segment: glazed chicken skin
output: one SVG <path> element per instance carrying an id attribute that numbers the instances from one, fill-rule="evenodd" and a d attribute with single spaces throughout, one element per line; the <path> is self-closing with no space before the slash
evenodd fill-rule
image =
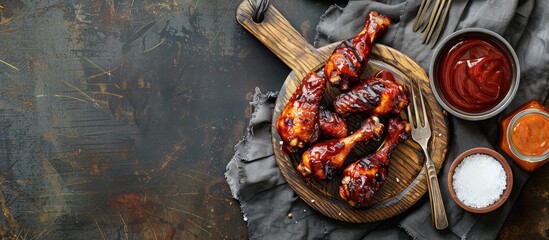
<path id="1" fill-rule="evenodd" d="M 389 18 L 371 10 L 368 15 L 364 27 L 361 32 L 350 39 L 344 41 L 335 49 L 324 68 L 324 72 L 330 83 L 342 90 L 348 90 L 350 82 L 355 82 L 359 80 L 364 70 L 364 67 L 368 60 L 374 40 L 385 32 L 391 22 Z"/>
<path id="2" fill-rule="evenodd" d="M 352 113 L 366 113 L 381 116 L 390 113 L 397 113 L 408 106 L 409 102 L 407 91 L 403 86 L 395 81 L 381 78 L 369 78 L 356 85 L 349 91 L 338 95 L 334 101 L 333 105 L 336 113 L 340 114 L 341 116 L 346 117 Z"/>
<path id="3" fill-rule="evenodd" d="M 319 122 L 320 122 L 321 135 L 328 139 L 338 139 L 346 137 L 348 132 L 347 122 L 339 115 L 328 109 L 321 107 L 319 112 L 320 116 Z"/>
<path id="4" fill-rule="evenodd" d="M 316 143 L 302 154 L 302 160 L 297 169 L 305 178 L 313 178 L 317 180 L 331 179 L 337 170 L 341 168 L 345 161 L 345 160 L 355 145 L 360 142 L 367 142 L 373 139 L 375 140 L 379 140 L 385 126 L 379 122 L 379 118 L 375 116 L 370 116 L 356 132 L 349 136 L 341 139 L 334 139 Z"/>
<path id="5" fill-rule="evenodd" d="M 282 111 L 279 118 L 276 123 L 276 128 L 283 142 L 283 145 L 287 151 L 294 152 L 305 147 L 318 140 L 320 134 L 319 113 L 321 99 L 326 86 L 326 79 L 322 71 L 309 73 L 302 81 Z"/>
<path id="6" fill-rule="evenodd" d="M 371 203 L 372 197 L 379 189 L 384 182 L 387 174 L 389 161 L 394 150 L 399 143 L 409 138 L 411 129 L 410 124 L 398 117 L 394 117 L 389 120 L 387 129 L 387 135 L 385 140 L 377 151 L 353 163 L 346 167 L 343 173 L 342 185 L 339 188 L 339 193 L 342 199 L 346 201 L 352 206 L 356 208 L 368 207 Z"/>
<path id="7" fill-rule="evenodd" d="M 333 85 L 338 85 L 343 89 L 348 89 L 348 81 L 354 81 L 359 78 L 368 59 L 371 48 L 374 40 L 387 29 L 390 23 L 390 19 L 376 12 L 372 11 L 368 14 L 364 29 L 356 36 L 342 43 L 332 54 L 326 65 L 317 72 L 311 72 L 305 77 L 286 105 L 281 113 L 279 118 L 276 123 L 276 128 L 283 142 L 283 149 L 291 153 L 296 152 L 308 146 L 312 143 L 318 140 L 320 134 L 319 111 L 321 99 L 325 89 L 326 81 L 331 80 Z"/>

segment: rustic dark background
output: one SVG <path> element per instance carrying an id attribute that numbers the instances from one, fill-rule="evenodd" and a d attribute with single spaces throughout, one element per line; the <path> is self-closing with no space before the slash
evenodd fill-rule
<path id="1" fill-rule="evenodd" d="M 248 103 L 256 86 L 264 90 L 277 91 L 290 70 L 235 21 L 235 11 L 240 0 L 229 0 L 0 0 L 0 204 L 3 212 L 0 218 L 0 235 L 4 238 L 37 239 L 198 239 L 247 238 L 246 227 L 236 201 L 232 199 L 223 175 L 225 168 L 233 153 L 233 147 L 241 138 L 249 114 Z M 548 238 L 549 234 L 548 205 L 549 165 L 537 171 L 529 181 L 499 237 L 510 240 L 520 237 Z M 311 43 L 319 17 L 330 4 L 346 1 L 275 0 L 271 1 Z"/>

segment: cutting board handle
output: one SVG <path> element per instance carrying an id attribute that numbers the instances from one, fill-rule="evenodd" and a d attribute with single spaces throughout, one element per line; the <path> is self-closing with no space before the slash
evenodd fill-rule
<path id="1" fill-rule="evenodd" d="M 275 7 L 271 4 L 265 13 L 264 20 L 259 23 L 253 22 L 252 15 L 254 11 L 248 0 L 242 1 L 237 10 L 236 17 L 237 21 L 257 38 L 288 66 L 301 78 L 306 74 L 325 61 L 326 59 L 321 58 L 321 54 L 289 23 Z"/>

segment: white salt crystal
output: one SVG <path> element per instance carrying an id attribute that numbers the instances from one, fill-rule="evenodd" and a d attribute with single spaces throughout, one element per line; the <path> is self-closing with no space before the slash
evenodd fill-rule
<path id="1" fill-rule="evenodd" d="M 506 187 L 506 179 L 507 177 L 502 165 L 495 159 L 491 156 L 484 154 L 473 154 L 463 159 L 463 160 L 455 169 L 453 177 L 453 187 L 457 197 L 461 202 L 468 206 L 476 208 L 483 208 L 495 202 L 499 199 Z"/>

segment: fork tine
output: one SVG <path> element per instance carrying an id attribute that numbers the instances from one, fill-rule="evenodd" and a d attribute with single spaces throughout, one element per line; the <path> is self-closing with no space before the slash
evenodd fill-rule
<path id="1" fill-rule="evenodd" d="M 429 127 L 429 122 L 427 116 L 427 112 L 425 106 L 424 99 L 422 93 L 423 91 L 420 85 L 420 83 L 418 80 L 418 90 L 420 94 L 420 98 L 422 107 L 423 119 L 423 124 L 425 127 Z"/>
<path id="2" fill-rule="evenodd" d="M 414 107 L 414 111 L 416 116 L 415 121 L 416 121 L 416 125 L 418 128 L 422 127 L 421 120 L 421 118 L 419 118 L 419 108 L 418 110 L 417 105 L 416 96 L 411 96 L 413 97 Z M 421 88 L 419 86 L 419 81 L 417 81 L 416 85 L 417 85 L 419 93 L 421 94 Z"/>
<path id="3" fill-rule="evenodd" d="M 431 47 L 432 48 L 435 46 L 442 29 L 444 28 L 444 25 L 446 21 L 447 15 L 449 11 L 449 9 L 452 3 L 452 0 L 448 0 L 448 2 L 445 9 L 442 17 L 442 21 L 439 25 L 438 28 L 433 37 Z"/>
<path id="4" fill-rule="evenodd" d="M 410 124 L 412 127 L 413 129 L 414 127 L 414 122 L 411 120 L 413 120 L 413 116 L 411 112 L 411 106 L 408 106 L 407 109 L 407 114 L 408 120 Z"/>
<path id="5" fill-rule="evenodd" d="M 435 15 L 434 21 L 431 26 L 429 30 L 426 38 L 424 38 L 424 42 L 422 43 L 426 44 L 428 43 L 431 37 L 433 32 L 436 27 L 439 20 L 440 16 L 445 4 L 446 0 L 441 0 L 440 3 L 439 7 L 436 12 L 436 17 Z"/>
<path id="6" fill-rule="evenodd" d="M 436 0 L 435 4 L 430 14 L 428 19 L 428 23 L 425 25 L 424 25 L 422 30 L 420 31 L 424 32 L 426 29 L 430 29 L 431 26 L 435 16 L 440 4 L 440 0 Z"/>
<path id="7" fill-rule="evenodd" d="M 413 115 L 411 111 L 411 104 L 409 104 L 407 108 L 407 114 L 408 120 L 411 126 L 414 128 L 414 122 Z M 409 86 L 411 94 L 411 96 L 412 102 L 415 97 L 412 80 L 410 80 L 410 84 Z"/>
<path id="8" fill-rule="evenodd" d="M 428 8 L 430 4 L 431 0 L 423 0 L 417 13 L 416 18 L 414 22 L 413 29 L 414 32 L 418 30 L 419 26 L 420 20 L 422 20 L 424 15 Z"/>

